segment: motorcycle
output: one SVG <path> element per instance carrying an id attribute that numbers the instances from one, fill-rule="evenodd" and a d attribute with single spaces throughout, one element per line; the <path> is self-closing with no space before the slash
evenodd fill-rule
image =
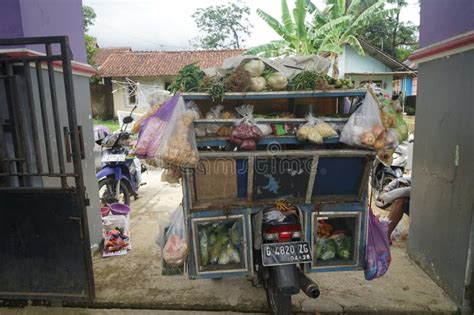
<path id="1" fill-rule="evenodd" d="M 124 117 L 122 126 L 119 131 L 107 135 L 95 142 L 102 147 L 102 167 L 96 174 L 99 184 L 99 196 L 102 205 L 114 203 L 121 203 L 129 205 L 131 196 L 137 199 L 139 187 L 145 185 L 142 181 L 141 174 L 147 170 L 137 157 L 130 155 L 130 134 L 126 130 L 127 126 L 133 121 L 132 115 L 137 106 L 135 106 L 128 116 Z"/>
<path id="2" fill-rule="evenodd" d="M 292 295 L 297 294 L 302 290 L 309 298 L 317 298 L 320 294 L 319 286 L 313 281 L 306 276 L 300 268 L 303 268 L 303 263 L 307 263 L 311 261 L 311 251 L 308 242 L 302 241 L 302 225 L 300 219 L 302 215 L 298 208 L 284 201 L 278 201 L 276 207 L 271 207 L 264 210 L 261 222 L 261 245 L 254 256 L 256 269 L 258 278 L 258 283 L 263 285 L 266 292 L 267 303 L 272 314 L 282 315 L 291 313 L 291 299 Z"/>
<path id="3" fill-rule="evenodd" d="M 387 185 L 393 180 L 402 177 L 405 171 L 407 165 L 408 159 L 408 144 L 413 142 L 413 138 L 411 134 L 408 141 L 403 143 L 397 147 L 393 155 L 393 161 L 391 165 L 387 165 L 383 162 L 377 157 L 376 158 L 373 163 L 371 183 L 372 189 L 374 189 L 375 202 L 376 206 L 382 209 L 387 209 L 390 205 L 383 202 L 379 197 L 380 194 L 386 185 Z"/>

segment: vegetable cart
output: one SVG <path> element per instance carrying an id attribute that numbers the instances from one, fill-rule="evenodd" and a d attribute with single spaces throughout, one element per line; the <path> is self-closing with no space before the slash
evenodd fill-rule
<path id="1" fill-rule="evenodd" d="M 195 168 L 183 168 L 183 204 L 189 252 L 186 269 L 190 279 L 209 279 L 233 277 L 246 277 L 255 283 L 262 282 L 267 291 L 269 306 L 274 313 L 286 313 L 291 305 L 291 295 L 302 289 L 308 296 L 315 297 L 319 295 L 318 285 L 305 277 L 304 273 L 357 270 L 362 269 L 365 255 L 367 220 L 368 178 L 374 156 L 374 151 L 350 147 L 339 142 L 337 137 L 325 138 L 323 143 L 318 145 L 299 140 L 292 132 L 285 135 L 267 135 L 258 140 L 256 151 L 243 151 L 229 150 L 227 137 L 196 137 L 199 153 L 199 165 Z M 346 102 L 365 95 L 366 89 L 292 92 L 226 93 L 221 104 L 229 110 L 244 104 L 253 104 L 255 113 L 263 115 L 254 119 L 257 124 L 296 126 L 306 123 L 306 116 L 309 112 L 318 117 L 325 116 L 324 120 L 339 130 L 350 116 L 341 114 L 345 96 Z M 271 227 L 275 233 L 266 233 L 262 221 L 262 212 L 283 200 L 298 209 L 301 223 L 301 232 L 292 231 L 293 239 L 286 239 L 290 245 L 281 246 L 282 229 Z M 184 93 L 184 101 L 194 101 L 202 112 L 208 111 L 215 104 L 206 93 Z M 194 127 L 214 125 L 229 126 L 236 124 L 237 119 L 195 119 Z M 291 118 L 267 118 L 276 111 L 293 113 Z M 267 245 L 272 236 L 276 234 L 277 246 Z M 338 243 L 337 233 L 343 235 L 345 239 Z M 297 291 L 292 290 L 292 281 L 298 286 Z"/>

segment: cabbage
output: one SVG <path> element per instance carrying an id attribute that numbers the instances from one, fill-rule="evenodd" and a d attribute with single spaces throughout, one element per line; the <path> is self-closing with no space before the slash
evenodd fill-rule
<path id="1" fill-rule="evenodd" d="M 288 83 L 286 76 L 279 72 L 274 72 L 266 77 L 268 86 L 273 90 L 284 90 L 286 87 Z"/>
<path id="2" fill-rule="evenodd" d="M 259 92 L 265 89 L 266 81 L 263 77 L 259 76 L 260 77 L 252 77 L 251 80 L 250 86 L 250 90 L 255 92 Z"/>
<path id="3" fill-rule="evenodd" d="M 238 230 L 237 223 L 238 222 L 234 223 L 232 227 L 229 231 L 229 236 L 232 243 L 232 244 L 237 245 L 240 243 L 239 231 Z"/>
<path id="4" fill-rule="evenodd" d="M 250 73 L 251 77 L 260 77 L 262 74 L 265 68 L 265 65 L 262 60 L 254 59 L 249 61 L 244 65 L 244 69 L 248 71 Z"/>

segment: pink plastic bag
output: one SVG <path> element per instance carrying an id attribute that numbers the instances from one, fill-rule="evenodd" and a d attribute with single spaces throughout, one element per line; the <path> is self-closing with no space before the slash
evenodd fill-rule
<path id="1" fill-rule="evenodd" d="M 177 94 L 165 103 L 151 116 L 144 121 L 139 134 L 135 154 L 143 158 L 153 158 L 158 147 L 162 136 L 163 135 L 167 125 L 170 120 L 176 105 L 179 99 L 180 95 Z"/>
<path id="2" fill-rule="evenodd" d="M 369 207 L 368 234 L 365 267 L 365 276 L 366 280 L 371 280 L 383 276 L 387 271 L 391 261 L 390 246 L 388 236 L 388 221 L 380 221 L 373 213 L 371 207 Z"/>

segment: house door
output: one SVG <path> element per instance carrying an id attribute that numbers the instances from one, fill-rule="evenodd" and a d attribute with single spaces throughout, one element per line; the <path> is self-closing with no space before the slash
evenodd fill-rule
<path id="1" fill-rule="evenodd" d="M 94 287 L 88 225 L 86 209 L 87 203 L 81 160 L 85 157 L 81 129 L 77 124 L 70 51 L 67 37 L 48 37 L 40 38 L 0 39 L 0 50 L 20 45 L 35 45 L 45 47 L 46 55 L 33 55 L 21 49 L 15 53 L 0 55 L 0 304 L 7 304 L 20 300 L 90 301 L 94 296 Z"/>

